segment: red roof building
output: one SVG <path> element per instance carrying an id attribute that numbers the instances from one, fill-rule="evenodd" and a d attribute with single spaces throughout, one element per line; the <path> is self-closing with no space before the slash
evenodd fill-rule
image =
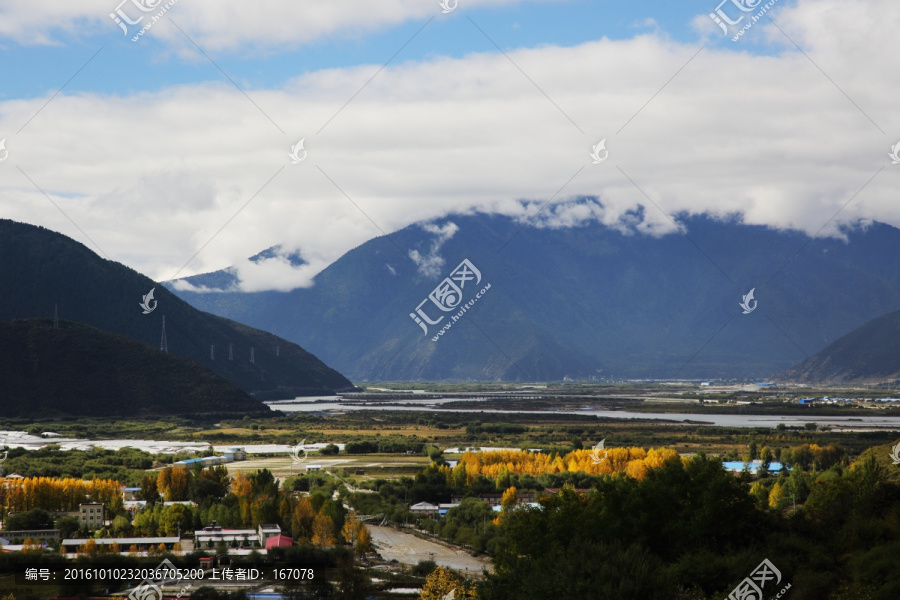
<path id="1" fill-rule="evenodd" d="M 293 545 L 293 540 L 291 537 L 278 534 L 266 540 L 265 548 L 267 549 L 275 547 L 289 547 Z"/>

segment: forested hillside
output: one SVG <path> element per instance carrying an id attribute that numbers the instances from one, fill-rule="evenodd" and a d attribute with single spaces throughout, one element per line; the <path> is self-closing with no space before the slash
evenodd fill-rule
<path id="1" fill-rule="evenodd" d="M 11 323 L 0 323 L 0 365 L 3 375 L 0 385 L 0 412 L 5 416 L 40 416 L 45 418 L 58 415 L 109 416 L 235 414 L 264 414 L 270 412 L 266 406 L 208 369 L 188 359 L 164 352 L 133 340 L 79 324 L 63 321 L 54 330 L 52 320 L 18 320 Z"/>

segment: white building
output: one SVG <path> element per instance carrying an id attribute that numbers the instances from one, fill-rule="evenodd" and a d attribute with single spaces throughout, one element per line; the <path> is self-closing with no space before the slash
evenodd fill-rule
<path id="1" fill-rule="evenodd" d="M 214 549 L 218 544 L 223 543 L 230 547 L 235 546 L 248 548 L 253 547 L 264 548 L 268 539 L 281 535 L 281 528 L 276 524 L 260 524 L 257 529 L 227 529 L 220 527 L 214 523 L 195 532 L 195 549 L 200 550 Z"/>

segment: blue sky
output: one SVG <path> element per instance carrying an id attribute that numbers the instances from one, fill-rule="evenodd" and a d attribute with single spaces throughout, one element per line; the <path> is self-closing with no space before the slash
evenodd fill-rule
<path id="1" fill-rule="evenodd" d="M 677 42 L 700 44 L 703 40 L 691 23 L 695 17 L 709 13 L 716 6 L 708 0 L 684 0 L 680 2 L 627 2 L 623 0 L 575 0 L 552 2 L 523 2 L 510 6 L 466 7 L 463 0 L 456 11 L 446 16 L 437 11 L 429 25 L 399 53 L 394 62 L 417 61 L 437 56 L 462 57 L 471 52 L 494 52 L 494 45 L 465 18 L 469 16 L 505 51 L 549 45 L 572 46 L 606 37 L 616 41 L 655 31 Z M 31 98 L 58 90 L 98 49 L 103 49 L 94 61 L 67 85 L 66 92 L 93 91 L 111 94 L 129 94 L 199 81 L 220 81 L 224 77 L 204 58 L 195 53 L 189 56 L 174 54 L 169 43 L 148 36 L 133 44 L 109 18 L 69 31 L 55 30 L 54 45 L 23 44 L 16 40 L 1 38 L 3 56 L 1 98 Z M 293 78 L 310 71 L 364 64 L 383 64 L 411 39 L 428 19 L 417 18 L 367 31 L 352 30 L 304 43 L 274 45 L 250 44 L 234 49 L 204 49 L 217 64 L 246 89 L 278 87 Z M 761 39 L 741 45 L 743 50 L 756 53 L 768 50 Z M 729 40 L 715 36 L 705 40 L 707 46 L 728 45 Z M 180 10 L 177 4 L 167 13 L 178 23 Z"/>

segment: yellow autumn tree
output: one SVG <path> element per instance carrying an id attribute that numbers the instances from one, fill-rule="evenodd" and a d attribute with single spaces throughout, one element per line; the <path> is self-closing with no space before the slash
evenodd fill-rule
<path id="1" fill-rule="evenodd" d="M 359 532 L 359 529 L 362 524 L 358 519 L 354 511 L 350 511 L 345 518 L 345 521 L 341 533 L 345 541 L 355 547 Z"/>
<path id="2" fill-rule="evenodd" d="M 316 516 L 316 512 L 313 508 L 309 497 L 302 497 L 295 503 L 291 520 L 291 529 L 295 540 L 299 543 L 311 540 L 313 533 L 313 524 Z"/>
<path id="3" fill-rule="evenodd" d="M 187 500 L 191 478 L 190 472 L 185 465 L 177 465 L 177 466 L 161 470 L 158 476 L 157 483 L 157 488 L 164 497 L 165 501 L 180 501 Z"/>
<path id="4" fill-rule="evenodd" d="M 52 512 L 64 512 L 77 510 L 79 504 L 89 501 L 104 503 L 110 512 L 119 512 L 122 507 L 120 485 L 117 481 L 100 479 L 86 480 L 71 478 L 29 477 L 20 479 L 0 479 L 0 507 L 6 512 L 26 512 L 35 508 L 39 508 Z"/>
<path id="5" fill-rule="evenodd" d="M 342 536 L 346 542 L 352 545 L 356 553 L 361 556 L 365 555 L 373 550 L 370 534 L 364 523 L 358 519 L 356 513 L 351 511 L 347 516 L 343 527 L 341 531 Z"/>
<path id="6" fill-rule="evenodd" d="M 443 600 L 449 596 L 453 600 L 477 600 L 478 598 L 474 585 L 468 583 L 453 572 L 443 567 L 438 567 L 428 575 L 419 595 L 420 600 Z"/>
<path id="7" fill-rule="evenodd" d="M 337 541 L 334 535 L 334 527 L 333 520 L 328 516 L 320 513 L 315 516 L 312 528 L 312 541 L 313 545 L 323 548 L 333 546 Z"/>
<path id="8" fill-rule="evenodd" d="M 458 464 L 451 473 L 450 478 L 454 484 L 461 481 L 464 472 L 467 483 L 473 481 L 477 475 L 483 475 L 496 481 L 502 486 L 508 480 L 510 475 L 539 475 L 549 473 L 574 472 L 583 472 L 595 475 L 625 473 L 637 479 L 642 479 L 650 469 L 660 467 L 668 461 L 679 457 L 678 453 L 673 449 L 661 448 L 647 450 L 636 447 L 603 449 L 595 448 L 575 450 L 564 455 L 555 455 L 517 450 L 505 450 L 485 452 L 467 452 L 462 455 Z"/>
<path id="9" fill-rule="evenodd" d="M 508 511 L 516 505 L 517 501 L 517 487 L 511 486 L 504 491 L 501 497 L 500 505 L 504 512 Z"/>
<path id="10" fill-rule="evenodd" d="M 768 502 L 768 493 L 765 488 L 760 481 L 756 481 L 751 487 L 749 491 L 750 496 L 753 497 L 760 506 L 765 506 Z"/>
<path id="11" fill-rule="evenodd" d="M 771 508 L 779 508 L 780 505 L 785 496 L 785 494 L 781 485 L 780 482 L 776 482 L 776 483 L 773 487 L 769 493 L 768 499 L 768 503 Z"/>
<path id="12" fill-rule="evenodd" d="M 374 548 L 368 528 L 364 524 L 360 523 L 360 524 L 354 549 L 358 556 L 364 556 L 374 551 Z"/>
<path id="13" fill-rule="evenodd" d="M 96 542 L 93 538 L 88 538 L 84 544 L 79 547 L 79 553 L 84 554 L 89 554 L 93 555 L 98 553 L 98 546 Z"/>
<path id="14" fill-rule="evenodd" d="M 244 523 L 252 523 L 252 513 L 253 487 L 250 481 L 243 472 L 238 472 L 232 481 L 231 488 L 231 492 L 238 498 L 241 521 Z"/>

